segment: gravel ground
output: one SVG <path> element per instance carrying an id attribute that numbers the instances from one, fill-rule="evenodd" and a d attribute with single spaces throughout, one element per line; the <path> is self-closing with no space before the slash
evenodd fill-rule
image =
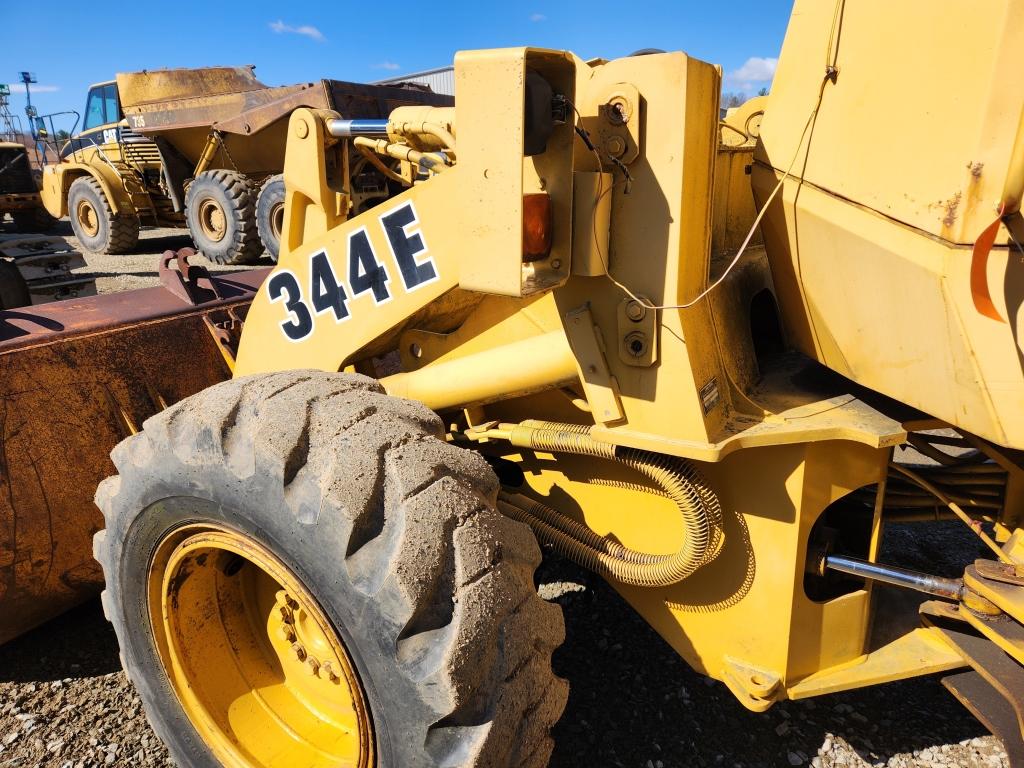
<path id="1" fill-rule="evenodd" d="M 551 768 L 574 768 L 578 766 L 648 768 L 817 766 L 859 766 L 996 768 L 1009 765 L 1000 744 L 931 677 L 798 702 L 785 702 L 758 716 L 743 709 L 723 685 L 695 674 L 602 580 L 549 553 L 537 574 L 541 596 L 559 603 L 566 613 L 567 641 L 555 656 L 556 671 L 571 682 L 567 711 L 555 730 L 556 746 Z M 0 767 L 173 766 L 165 750 L 148 727 L 137 694 L 120 669 L 115 636 L 95 600 L 0 648 Z M 191 245 L 185 231 L 161 229 L 144 232 L 138 255 L 87 257 L 88 268 L 103 293 L 157 284 L 156 257 L 163 250 Z M 961 563 L 976 557 L 976 542 L 953 524 L 930 532 L 908 527 L 894 532 L 889 560 L 914 567 L 937 562 L 944 575 L 955 575 Z"/>
<path id="2" fill-rule="evenodd" d="M 78 274 L 91 275 L 96 278 L 99 293 L 109 293 L 159 285 L 158 270 L 159 255 L 168 249 L 175 250 L 194 246 L 187 230 L 170 228 L 149 228 L 143 230 L 136 253 L 123 255 L 93 255 L 83 252 L 87 263 L 87 268 L 77 270 Z M 271 260 L 265 255 L 257 264 L 244 266 L 215 264 L 198 255 L 190 261 L 205 266 L 211 271 L 236 271 L 249 268 L 271 266 Z M 80 247 L 66 218 L 60 222 L 54 233 L 66 237 L 76 248 Z"/>

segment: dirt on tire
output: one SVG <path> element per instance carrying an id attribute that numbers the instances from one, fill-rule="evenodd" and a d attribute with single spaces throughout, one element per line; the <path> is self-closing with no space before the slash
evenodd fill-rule
<path id="1" fill-rule="evenodd" d="M 120 475 L 104 480 L 96 494 L 107 528 L 96 534 L 94 550 L 107 578 L 102 602 L 118 636 L 124 664 L 144 699 L 152 724 L 182 763 L 200 765 L 214 764 L 173 695 L 156 650 L 160 642 L 150 627 L 146 578 L 150 554 L 181 525 L 219 524 L 241 532 L 276 551 L 292 571 L 301 573 L 328 616 L 348 634 L 348 646 L 373 712 L 380 765 L 407 768 L 439 766 L 545 766 L 553 746 L 549 733 L 564 707 L 568 686 L 551 672 L 551 654 L 565 636 L 560 609 L 539 598 L 532 578 L 541 554 L 531 531 L 496 511 L 497 479 L 481 456 L 444 442 L 441 420 L 421 404 L 388 396 L 377 381 L 363 376 L 309 371 L 288 371 L 234 379 L 210 388 L 148 419 L 143 431 L 119 444 L 111 454 Z"/>

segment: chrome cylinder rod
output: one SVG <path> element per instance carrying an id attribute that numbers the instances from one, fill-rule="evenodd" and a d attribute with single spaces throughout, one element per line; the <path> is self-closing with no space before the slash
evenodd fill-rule
<path id="1" fill-rule="evenodd" d="M 824 559 L 824 568 L 863 578 L 874 580 L 940 597 L 957 600 L 961 597 L 964 587 L 962 580 L 939 577 L 899 567 L 883 565 L 845 556 L 829 555 Z"/>
<path id="2" fill-rule="evenodd" d="M 345 138 L 357 136 L 380 137 L 387 137 L 388 119 L 333 119 L 326 122 L 329 135 L 338 138 Z"/>

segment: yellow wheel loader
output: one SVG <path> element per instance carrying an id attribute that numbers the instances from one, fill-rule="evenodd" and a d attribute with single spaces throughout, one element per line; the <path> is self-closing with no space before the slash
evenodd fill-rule
<path id="1" fill-rule="evenodd" d="M 935 11 L 934 4 L 796 0 L 772 92 L 719 119 L 720 69 L 677 52 L 587 62 L 566 51 L 523 48 L 458 53 L 454 108 L 399 107 L 382 120 L 348 120 L 334 110 L 296 109 L 288 120 L 280 262 L 270 271 L 211 277 L 173 252 L 161 258 L 162 287 L 3 316 L 3 446 L 7 459 L 0 498 L 3 639 L 104 587 L 101 600 L 154 727 L 180 766 L 544 766 L 570 683 L 553 675 L 549 659 L 566 632 L 560 611 L 533 590 L 541 543 L 603 576 L 693 668 L 723 682 L 746 709 L 923 675 L 935 675 L 1003 740 L 1013 765 L 1023 765 L 1024 659 L 1024 356 L 1019 334 L 1024 293 L 1024 95 L 1008 74 L 1024 66 L 1024 4 L 1005 0 Z M 893 525 L 931 526 L 959 520 L 975 538 L 956 577 L 908 569 L 886 537 Z M 350 216 L 354 153 L 406 188 L 384 204 Z"/>

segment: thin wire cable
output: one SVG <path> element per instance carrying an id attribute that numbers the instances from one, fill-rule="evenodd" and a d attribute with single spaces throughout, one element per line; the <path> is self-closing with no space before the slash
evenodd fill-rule
<path id="1" fill-rule="evenodd" d="M 595 215 L 591 217 L 595 249 L 605 271 L 605 276 L 629 297 L 649 310 L 678 309 L 688 309 L 697 304 L 722 283 L 738 263 L 756 232 L 759 225 L 774 199 L 792 173 L 797 162 L 806 137 L 820 106 L 825 85 L 832 77 L 831 68 L 823 78 L 816 103 L 805 124 L 791 162 L 762 207 L 733 259 L 719 277 L 695 298 L 683 304 L 665 305 L 655 305 L 641 298 L 611 274 L 609 262 L 600 247 L 596 229 L 597 221 L 596 211 L 603 197 L 620 183 L 626 183 L 628 178 L 612 184 L 605 192 L 603 181 L 603 165 L 599 152 L 587 138 L 584 142 L 598 161 L 598 190 L 594 205 Z M 571 105 L 581 123 L 582 119 L 575 105 Z M 581 127 L 580 134 L 589 136 L 588 132 Z"/>
<path id="2" fill-rule="evenodd" d="M 834 82 L 837 71 L 836 62 L 838 53 L 836 49 L 836 34 L 846 0 L 837 0 L 833 16 L 829 41 L 825 56 L 825 72 L 815 104 L 805 124 L 791 162 L 763 205 L 735 256 L 720 276 L 694 299 L 683 304 L 669 305 L 656 305 L 643 300 L 611 274 L 609 262 L 600 248 L 596 230 L 596 210 L 603 196 L 603 164 L 599 153 L 589 138 L 589 133 L 582 126 L 582 118 L 576 106 L 569 102 L 580 123 L 577 132 L 598 161 L 598 191 L 594 205 L 595 214 L 592 219 L 595 249 L 604 268 L 606 277 L 628 296 L 650 310 L 671 309 L 678 310 L 691 308 L 701 301 L 724 281 L 738 263 L 756 232 L 757 228 L 774 199 L 792 173 L 800 154 L 804 141 L 821 105 L 825 87 L 830 80 Z M 618 164 L 625 172 L 625 165 Z"/>

